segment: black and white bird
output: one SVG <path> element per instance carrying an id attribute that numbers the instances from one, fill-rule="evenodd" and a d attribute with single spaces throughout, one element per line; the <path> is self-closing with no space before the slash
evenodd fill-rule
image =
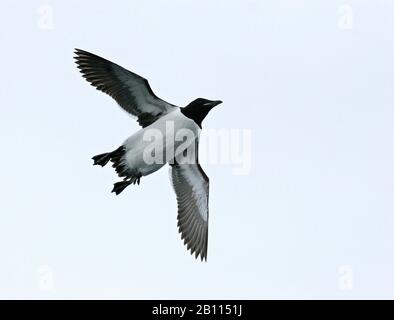
<path id="1" fill-rule="evenodd" d="M 79 69 L 85 79 L 97 89 L 111 96 L 123 109 L 136 118 L 142 128 L 131 136 L 119 147 L 114 151 L 93 156 L 94 165 L 104 166 L 111 161 L 117 173 L 123 180 L 114 184 L 113 192 L 118 195 L 130 184 L 139 184 L 142 176 L 146 176 L 158 170 L 166 164 L 170 163 L 170 176 L 176 195 L 178 206 L 178 227 L 185 245 L 196 258 L 207 259 L 208 233 L 208 217 L 209 179 L 198 162 L 198 141 L 202 126 L 202 122 L 212 108 L 223 102 L 219 100 L 213 101 L 201 98 L 196 99 L 186 106 L 180 108 L 157 97 L 153 92 L 146 79 L 108 60 L 83 50 L 76 49 L 74 58 Z M 164 157 L 162 161 L 146 161 L 146 152 L 149 142 L 144 137 L 149 131 L 160 132 L 163 136 L 163 146 L 153 151 L 171 155 Z M 168 134 L 167 123 L 172 123 L 175 133 L 185 130 L 194 136 L 186 142 Z M 179 161 L 177 157 L 188 153 L 192 161 Z M 173 153 L 167 153 L 171 149 L 176 151 Z"/>

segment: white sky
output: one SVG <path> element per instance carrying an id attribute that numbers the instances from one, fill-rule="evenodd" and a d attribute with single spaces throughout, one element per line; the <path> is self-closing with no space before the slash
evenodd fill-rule
<path id="1" fill-rule="evenodd" d="M 1 93 L 0 142 L 3 154 L 0 169 L 0 253 L 0 298 L 197 298 L 394 298 L 394 63 L 394 1 L 362 1 L 240 1 L 112 1 L 19 1 L 3 0 L 0 15 L 1 36 L 0 83 Z M 204 168 L 211 179 L 208 264 L 195 261 L 183 246 L 176 228 L 176 203 L 166 168 L 142 180 L 139 187 L 130 187 L 118 198 L 109 192 L 117 178 L 113 170 L 93 167 L 90 159 L 93 155 L 111 150 L 139 128 L 111 99 L 88 85 L 79 75 L 72 59 L 74 47 L 91 51 L 110 59 L 146 77 L 157 95 L 168 101 L 183 106 L 196 97 L 224 100 L 223 104 L 210 114 L 204 123 L 206 129 L 246 129 L 252 132 L 252 168 L 249 175 L 233 175 L 233 166 L 205 164 Z M 353 25 L 350 20 L 345 4 L 352 5 Z M 52 10 L 52 20 L 45 19 L 46 5 Z"/>

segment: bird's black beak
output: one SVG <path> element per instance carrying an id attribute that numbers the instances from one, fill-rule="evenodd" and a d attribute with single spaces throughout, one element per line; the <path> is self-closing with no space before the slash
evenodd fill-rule
<path id="1" fill-rule="evenodd" d="M 212 101 L 208 103 L 210 104 L 205 104 L 209 107 L 212 108 L 222 103 L 222 101 L 220 100 L 215 100 L 217 101 Z"/>

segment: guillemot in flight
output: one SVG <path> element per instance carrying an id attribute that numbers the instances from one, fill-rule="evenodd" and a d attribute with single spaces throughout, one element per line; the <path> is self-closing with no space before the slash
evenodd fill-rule
<path id="1" fill-rule="evenodd" d="M 199 98 L 184 107 L 180 108 L 157 97 L 153 92 L 146 79 L 108 60 L 83 50 L 75 49 L 75 60 L 82 75 L 93 87 L 111 96 L 123 109 L 136 118 L 142 128 L 130 137 L 118 148 L 114 151 L 93 156 L 94 165 L 105 166 L 109 161 L 123 180 L 114 184 L 113 192 L 118 194 L 131 184 L 139 184 L 142 176 L 146 176 L 158 170 L 168 162 L 170 166 L 170 176 L 176 196 L 178 205 L 178 228 L 185 245 L 196 258 L 207 259 L 208 233 L 208 215 L 209 179 L 198 162 L 198 145 L 199 135 L 202 128 L 202 122 L 210 110 L 222 102 Z M 152 143 L 147 137 L 157 137 L 158 132 L 162 137 L 162 145 Z M 173 132 L 169 134 L 169 127 Z"/>

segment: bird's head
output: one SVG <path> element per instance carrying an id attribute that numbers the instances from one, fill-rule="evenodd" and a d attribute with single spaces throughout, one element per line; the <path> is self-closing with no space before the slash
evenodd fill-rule
<path id="1" fill-rule="evenodd" d="M 182 113 L 188 117 L 192 119 L 201 127 L 201 124 L 204 119 L 207 115 L 213 108 L 222 103 L 222 101 L 218 100 L 214 100 L 214 101 L 203 98 L 197 98 L 186 106 L 187 107 L 182 108 Z"/>
<path id="2" fill-rule="evenodd" d="M 208 110 L 208 112 L 213 108 L 218 105 L 222 103 L 222 101 L 218 100 L 214 100 L 214 101 L 203 98 L 197 98 L 188 105 L 194 105 L 197 109 L 197 107 L 203 109 Z"/>

